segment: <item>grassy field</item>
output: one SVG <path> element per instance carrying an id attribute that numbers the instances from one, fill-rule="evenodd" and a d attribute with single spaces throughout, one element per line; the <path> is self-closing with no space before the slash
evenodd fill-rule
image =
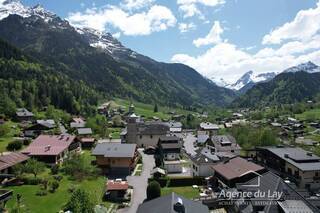
<path id="1" fill-rule="evenodd" d="M 296 118 L 300 119 L 301 120 L 305 120 L 312 119 L 316 120 L 320 119 L 320 109 L 311 109 L 313 110 L 309 110 L 301 114 L 296 114 Z"/>
<path id="2" fill-rule="evenodd" d="M 40 189 L 41 185 L 26 185 L 10 187 L 5 188 L 13 190 L 14 194 L 13 198 L 8 202 L 6 208 L 10 210 L 16 206 L 16 195 L 18 194 L 22 195 L 22 204 L 23 212 L 41 213 L 45 212 L 50 213 L 55 213 L 62 209 L 63 207 L 68 201 L 71 195 L 70 188 L 79 188 L 83 189 L 89 193 L 91 198 L 98 204 L 101 204 L 107 207 L 111 206 L 111 203 L 102 201 L 102 197 L 105 188 L 106 178 L 101 176 L 97 178 L 91 178 L 81 181 L 76 181 L 71 179 L 67 176 L 60 173 L 64 178 L 59 182 L 59 187 L 56 192 L 52 193 L 48 192 L 48 194 L 44 196 L 37 196 L 36 194 Z M 44 178 L 50 180 L 52 179 L 49 168 L 46 171 L 40 174 L 39 177 Z M 90 155 L 91 154 L 87 150 L 83 154 L 86 160 L 91 161 L 94 157 Z"/>
<path id="3" fill-rule="evenodd" d="M 0 152 L 4 152 L 7 151 L 6 148 L 8 144 L 9 143 L 13 141 L 15 135 L 19 135 L 20 131 L 20 130 L 17 123 L 10 121 L 9 121 L 4 124 L 4 125 L 8 125 L 10 130 L 5 136 L 1 137 L 0 138 Z"/>
<path id="4" fill-rule="evenodd" d="M 169 112 L 174 111 L 178 114 L 191 114 L 195 112 L 193 112 L 181 109 L 176 108 L 174 109 L 168 107 L 164 107 L 158 106 L 158 112 L 155 113 L 154 110 L 154 105 L 152 104 L 146 104 L 134 101 L 133 103 L 135 107 L 135 112 L 139 115 L 143 116 L 147 118 L 151 118 L 154 116 L 155 116 L 161 119 L 169 119 L 171 118 L 171 114 L 170 116 Z M 129 107 L 129 106 L 131 103 L 130 101 L 121 99 L 115 99 L 115 103 L 114 106 L 121 106 L 125 107 L 125 110 L 128 111 Z"/>
<path id="5" fill-rule="evenodd" d="M 180 195 L 186 198 L 191 199 L 197 197 L 199 197 L 199 190 L 197 189 L 195 189 L 190 186 L 186 186 L 182 187 L 167 187 L 161 188 L 161 196 L 163 196 L 172 193 L 170 192 L 175 192 L 175 193 Z"/>

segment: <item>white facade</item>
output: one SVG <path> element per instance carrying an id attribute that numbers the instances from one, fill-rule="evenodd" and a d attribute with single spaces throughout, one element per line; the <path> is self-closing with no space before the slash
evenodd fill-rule
<path id="1" fill-rule="evenodd" d="M 168 174 L 169 173 L 181 173 L 182 171 L 182 165 L 180 161 L 180 160 L 176 161 L 164 161 L 164 167 Z"/>

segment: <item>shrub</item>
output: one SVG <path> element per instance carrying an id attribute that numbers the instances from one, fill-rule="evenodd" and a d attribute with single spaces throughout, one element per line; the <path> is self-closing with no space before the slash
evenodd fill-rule
<path id="1" fill-rule="evenodd" d="M 54 175 L 58 174 L 59 170 L 59 165 L 54 165 L 52 166 L 51 167 L 51 174 Z"/>
<path id="2" fill-rule="evenodd" d="M 60 182 L 63 178 L 63 176 L 59 175 L 54 175 L 53 177 L 55 180 Z"/>
<path id="3" fill-rule="evenodd" d="M 55 180 L 50 183 L 51 191 L 52 192 L 54 193 L 59 187 L 59 182 Z"/>
<path id="4" fill-rule="evenodd" d="M 149 183 L 147 189 L 147 200 L 151 200 L 157 198 L 161 196 L 161 189 L 160 185 L 157 181 L 153 181 Z"/>
<path id="5" fill-rule="evenodd" d="M 30 139 L 26 139 L 23 141 L 23 145 L 28 146 L 31 142 L 31 140 Z"/>
<path id="6" fill-rule="evenodd" d="M 46 196 L 47 195 L 47 191 L 45 190 L 40 190 L 36 192 L 36 195 L 39 196 Z"/>
<path id="7" fill-rule="evenodd" d="M 43 181 L 43 180 L 39 178 L 34 178 L 35 177 L 31 178 L 25 178 L 21 180 L 27 185 L 37 185 L 42 183 Z"/>
<path id="8" fill-rule="evenodd" d="M 15 140 L 17 141 L 13 141 L 8 144 L 6 148 L 8 149 L 6 150 L 13 151 L 18 150 L 22 148 L 23 144 L 21 141 Z"/>

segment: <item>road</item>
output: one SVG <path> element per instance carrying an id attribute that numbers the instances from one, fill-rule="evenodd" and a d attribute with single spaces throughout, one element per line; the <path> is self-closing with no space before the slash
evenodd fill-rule
<path id="1" fill-rule="evenodd" d="M 121 213 L 136 213 L 136 212 L 138 208 L 139 204 L 143 203 L 146 197 L 146 190 L 148 183 L 148 178 L 150 177 L 150 173 L 152 169 L 153 169 L 155 165 L 154 156 L 152 155 L 148 155 L 144 154 L 142 149 L 139 149 L 139 151 L 142 156 L 143 163 L 143 167 L 142 172 L 140 176 L 128 176 L 127 178 L 129 185 L 133 186 L 133 194 L 131 199 L 131 203 L 130 207 L 122 209 L 120 209 L 116 212 Z"/>

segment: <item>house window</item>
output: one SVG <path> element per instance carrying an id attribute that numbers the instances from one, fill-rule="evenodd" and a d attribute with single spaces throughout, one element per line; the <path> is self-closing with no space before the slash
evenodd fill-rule
<path id="1" fill-rule="evenodd" d="M 112 160 L 112 164 L 115 164 L 115 160 Z"/>
<path id="2" fill-rule="evenodd" d="M 315 176 L 319 176 L 319 173 L 317 172 L 315 172 Z"/>
<path id="3" fill-rule="evenodd" d="M 150 138 L 153 138 L 153 135 L 150 135 Z"/>
<path id="4" fill-rule="evenodd" d="M 140 139 L 142 139 L 142 135 L 140 135 Z"/>

